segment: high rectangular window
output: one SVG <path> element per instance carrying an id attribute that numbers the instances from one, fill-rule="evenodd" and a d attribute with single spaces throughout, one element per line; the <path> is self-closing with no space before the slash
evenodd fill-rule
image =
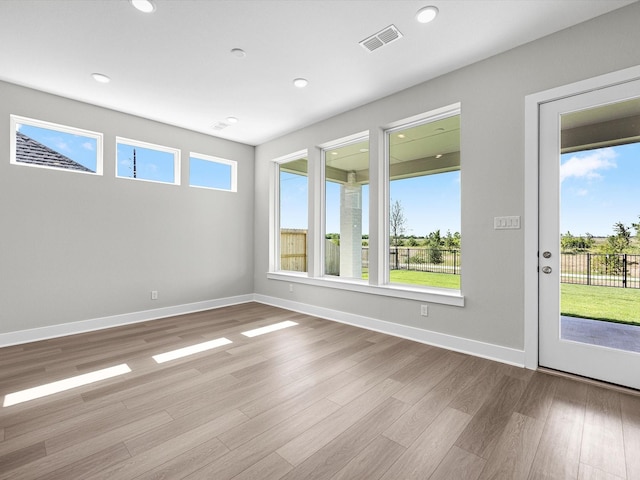
<path id="1" fill-rule="evenodd" d="M 308 264 L 308 162 L 306 158 L 301 158 L 290 159 L 277 164 L 279 237 L 279 270 L 299 272 L 308 272 Z"/>
<path id="2" fill-rule="evenodd" d="M 191 152 L 189 160 L 189 185 L 195 187 L 237 192 L 237 162 L 215 157 Z"/>
<path id="3" fill-rule="evenodd" d="M 103 167 L 103 159 L 102 152 L 103 138 L 102 134 L 81 129 L 23 117 L 10 115 L 11 131 L 11 142 L 10 163 L 19 165 L 101 175 Z"/>
<path id="4" fill-rule="evenodd" d="M 363 241 L 368 238 L 369 198 L 369 138 L 361 138 L 349 143 L 323 149 L 325 186 L 324 267 L 325 275 L 362 279 L 368 277 L 368 250 L 363 249 Z"/>
<path id="5" fill-rule="evenodd" d="M 117 158 L 116 163 L 116 176 L 120 178 L 126 178 L 180 185 L 180 150 L 172 148 L 120 137 L 116 137 Z"/>
<path id="6" fill-rule="evenodd" d="M 461 214 L 460 193 L 460 115 L 457 111 L 420 123 L 403 126 L 387 131 L 389 186 L 389 282 L 393 284 L 406 284 L 441 288 L 460 289 L 460 274 L 461 270 L 460 249 L 461 234 L 460 229 Z"/>

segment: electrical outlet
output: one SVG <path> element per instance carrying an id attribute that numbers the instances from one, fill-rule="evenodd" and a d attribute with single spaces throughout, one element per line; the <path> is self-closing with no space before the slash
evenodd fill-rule
<path id="1" fill-rule="evenodd" d="M 153 300 L 157 300 L 158 298 L 158 291 L 154 290 L 155 291 L 151 291 L 151 299 Z"/>
<path id="2" fill-rule="evenodd" d="M 420 313 L 422 317 L 423 316 L 427 317 L 428 315 L 428 305 L 421 305 Z"/>

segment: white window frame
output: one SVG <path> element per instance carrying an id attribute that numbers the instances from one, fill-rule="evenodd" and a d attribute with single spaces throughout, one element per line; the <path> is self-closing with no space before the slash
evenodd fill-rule
<path id="1" fill-rule="evenodd" d="M 307 258 L 307 272 L 297 272 L 281 270 L 280 245 L 280 165 L 303 158 L 307 158 L 307 170 L 308 192 L 310 190 L 308 150 L 301 150 L 297 152 L 273 159 L 271 163 L 270 188 L 270 214 L 269 225 L 270 231 L 269 235 L 270 241 L 269 268 L 270 272 L 282 272 L 286 275 L 291 275 L 299 277 L 308 277 L 308 273 L 312 258 Z M 307 243 L 311 241 L 310 219 L 308 215 L 307 220 Z M 306 252 L 310 252 L 309 244 Z"/>
<path id="2" fill-rule="evenodd" d="M 390 267 L 389 263 L 390 239 L 390 224 L 389 220 L 390 208 L 390 137 L 393 133 L 458 115 L 461 115 L 461 105 L 458 103 L 393 123 L 383 130 L 384 140 L 384 159 L 381 166 L 382 179 L 384 177 L 384 216 L 383 223 L 385 230 L 384 239 L 381 243 L 384 253 L 383 258 L 378 257 L 382 263 L 384 271 L 380 284 L 385 284 L 394 287 L 403 286 L 403 284 L 392 284 L 390 281 Z M 447 289 L 428 286 L 421 286 L 409 287 L 431 291 L 437 291 L 452 292 L 461 296 L 461 291 L 456 289 Z"/>
<path id="3" fill-rule="evenodd" d="M 115 141 L 115 174 L 116 178 L 130 180 L 173 185 L 180 185 L 181 150 L 179 149 L 128 138 L 116 136 Z M 172 154 L 174 158 L 174 182 L 168 182 L 139 178 L 127 177 L 118 175 L 118 157 L 117 148 L 120 143 L 135 147 L 150 149 Z"/>
<path id="4" fill-rule="evenodd" d="M 389 209 L 389 188 L 388 149 L 386 145 L 387 131 L 394 129 L 402 129 L 417 123 L 426 123 L 461 113 L 461 103 L 457 103 L 380 126 L 376 128 L 312 147 L 306 150 L 274 159 L 270 177 L 270 215 L 269 222 L 270 246 L 268 279 L 289 283 L 294 283 L 388 297 L 460 307 L 465 307 L 465 298 L 460 290 L 423 286 L 415 286 L 388 283 Z M 323 151 L 360 141 L 368 136 L 370 157 L 369 170 L 370 177 L 369 190 L 369 232 L 370 238 L 369 281 L 342 277 L 324 276 L 325 198 L 325 173 Z M 277 270 L 279 258 L 279 209 L 278 164 L 293 160 L 305 155 L 308 160 L 309 202 L 308 273 Z"/>
<path id="5" fill-rule="evenodd" d="M 41 120 L 10 114 L 10 164 L 22 166 L 61 171 L 92 175 L 103 175 L 103 134 L 101 133 Z M 92 172 L 42 165 L 21 162 L 16 159 L 17 151 L 16 140 L 17 124 L 27 125 L 59 132 L 91 138 L 96 140 L 96 171 Z"/>
<path id="6" fill-rule="evenodd" d="M 361 284 L 368 284 L 370 281 L 345 277 L 326 275 L 325 270 L 325 252 L 326 222 L 326 158 L 327 152 L 367 140 L 370 145 L 370 136 L 369 131 L 361 132 L 324 144 L 320 146 L 321 152 L 320 199 L 321 214 L 320 219 L 321 223 L 318 230 L 320 235 L 320 267 L 321 269 L 320 276 L 331 280 L 340 279 Z M 369 215 L 371 215 L 370 210 L 370 206 L 368 206 Z"/>
<path id="7" fill-rule="evenodd" d="M 237 192 L 237 177 L 238 163 L 235 161 L 213 156 L 194 152 L 190 152 L 189 157 L 189 169 L 191 166 L 191 158 L 230 166 L 231 168 L 230 189 L 195 185 L 191 185 L 191 176 L 189 170 L 189 180 L 188 182 L 190 187 L 229 192 Z"/>

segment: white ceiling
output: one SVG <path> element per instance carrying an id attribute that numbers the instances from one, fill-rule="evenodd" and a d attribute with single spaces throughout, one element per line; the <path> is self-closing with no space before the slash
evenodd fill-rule
<path id="1" fill-rule="evenodd" d="M 247 144 L 256 145 L 302 127 L 634 2 L 635 0 L 220 0 L 155 0 L 157 10 L 149 15 L 136 11 L 127 0 L 1 0 L 0 5 L 0 79 Z M 357 43 L 393 23 L 404 37 L 371 53 Z M 441 13 L 431 24 L 419 24 L 415 19 L 416 11 L 426 5 L 436 5 Z M 100 71 L 113 79 L 110 84 L 97 84 L 89 74 Z M 232 115 L 240 121 L 217 132 L 213 126 Z M 311 82 L 305 90 L 293 87 L 292 80 L 303 76 Z M 245 50 L 246 58 L 238 58 L 229 52 L 236 47 Z"/>

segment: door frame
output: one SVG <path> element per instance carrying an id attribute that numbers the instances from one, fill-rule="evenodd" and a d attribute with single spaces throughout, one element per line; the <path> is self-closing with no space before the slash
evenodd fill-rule
<path id="1" fill-rule="evenodd" d="M 536 370 L 539 365 L 539 313 L 538 304 L 539 300 L 538 271 L 539 231 L 539 124 L 540 118 L 539 113 L 540 105 L 556 100 L 640 79 L 640 65 L 528 95 L 525 99 L 524 212 L 524 357 L 526 368 Z"/>

